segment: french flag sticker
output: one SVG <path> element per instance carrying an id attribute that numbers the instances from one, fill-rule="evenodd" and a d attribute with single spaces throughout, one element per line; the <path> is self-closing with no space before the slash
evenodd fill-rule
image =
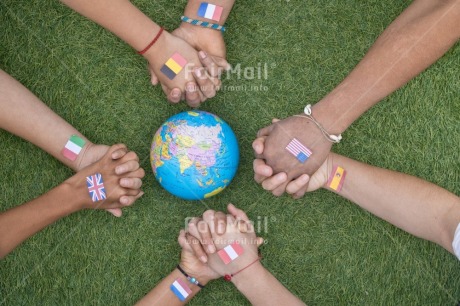
<path id="1" fill-rule="evenodd" d="M 224 264 L 228 264 L 232 261 L 234 260 L 242 254 L 243 254 L 243 248 L 237 243 L 239 242 L 235 242 L 232 244 L 227 246 L 223 249 L 219 251 L 218 252 L 219 257 L 221 258 L 224 263 Z"/>
<path id="2" fill-rule="evenodd" d="M 186 299 L 192 292 L 191 290 L 185 282 L 179 278 L 177 278 L 170 287 L 170 288 L 173 292 L 179 299 L 182 302 L 186 300 Z"/>
<path id="3" fill-rule="evenodd" d="M 223 11 L 223 7 L 216 5 L 204 2 L 202 2 L 199 8 L 197 15 L 200 17 L 210 19 L 219 22 Z"/>

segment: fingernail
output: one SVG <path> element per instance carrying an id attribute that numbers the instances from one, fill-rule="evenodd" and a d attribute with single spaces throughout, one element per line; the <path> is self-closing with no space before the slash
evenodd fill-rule
<path id="1" fill-rule="evenodd" d="M 201 77 L 202 75 L 201 70 L 198 68 L 194 70 L 195 73 L 197 77 Z"/>
<path id="2" fill-rule="evenodd" d="M 216 250 L 214 246 L 215 245 L 208 245 L 208 249 L 209 253 L 214 253 Z"/>
<path id="3" fill-rule="evenodd" d="M 203 263 L 206 263 L 207 261 L 207 257 L 205 256 L 201 256 L 200 259 Z"/>
<path id="4" fill-rule="evenodd" d="M 128 179 L 124 178 L 120 180 L 120 184 L 124 186 L 126 186 L 128 183 Z"/>
<path id="5" fill-rule="evenodd" d="M 188 92 L 194 92 L 195 90 L 195 86 L 192 84 L 188 84 L 186 88 Z"/>
<path id="6" fill-rule="evenodd" d="M 206 52 L 202 51 L 199 51 L 199 56 L 203 59 L 205 59 L 207 56 Z"/>
<path id="7" fill-rule="evenodd" d="M 300 178 L 301 183 L 306 184 L 308 182 L 309 178 L 309 176 L 305 174 L 303 174 Z"/>
<path id="8" fill-rule="evenodd" d="M 226 69 L 225 67 L 226 71 L 228 71 L 232 69 L 232 66 L 229 64 L 227 64 Z"/>
<path id="9" fill-rule="evenodd" d="M 172 96 L 176 98 L 180 96 L 180 94 L 181 94 L 179 90 L 173 90 L 172 95 Z"/>
<path id="10" fill-rule="evenodd" d="M 117 173 L 115 174 L 120 174 L 124 172 L 125 170 L 125 168 L 121 166 L 117 167 L 115 171 Z"/>
<path id="11" fill-rule="evenodd" d="M 142 191 L 141 191 L 139 195 L 139 197 L 142 197 L 145 193 Z"/>
<path id="12" fill-rule="evenodd" d="M 127 205 L 128 203 L 128 199 L 126 198 L 122 198 L 120 201 L 123 205 Z"/>
<path id="13" fill-rule="evenodd" d="M 217 230 L 218 234 L 223 234 L 224 232 L 224 228 L 223 224 L 218 224 L 218 226 Z"/>

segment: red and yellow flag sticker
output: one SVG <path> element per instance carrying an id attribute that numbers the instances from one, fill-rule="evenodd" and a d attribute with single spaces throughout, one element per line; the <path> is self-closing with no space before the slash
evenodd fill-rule
<path id="1" fill-rule="evenodd" d="M 335 191 L 340 192 L 344 183 L 346 173 L 345 169 L 339 166 L 334 166 L 326 186 Z"/>

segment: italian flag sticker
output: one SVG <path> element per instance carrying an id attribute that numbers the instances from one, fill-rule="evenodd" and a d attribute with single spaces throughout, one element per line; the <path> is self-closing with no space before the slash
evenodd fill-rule
<path id="1" fill-rule="evenodd" d="M 72 135 L 66 144 L 62 151 L 62 154 L 68 159 L 72 161 L 75 161 L 85 144 L 85 141 L 81 138 L 76 135 Z"/>

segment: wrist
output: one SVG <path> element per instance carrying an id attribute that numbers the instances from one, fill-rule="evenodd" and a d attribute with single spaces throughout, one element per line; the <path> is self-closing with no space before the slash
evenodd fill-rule
<path id="1" fill-rule="evenodd" d="M 90 197 L 87 192 L 86 185 L 86 181 L 80 182 L 80 175 L 77 174 L 73 176 L 65 181 L 59 186 L 67 196 L 68 194 L 66 202 L 68 203 L 70 209 L 74 212 L 87 208 L 91 205 Z"/>
<path id="2" fill-rule="evenodd" d="M 231 281 L 239 291 L 242 287 L 245 287 L 248 283 L 252 283 L 256 281 L 260 278 L 266 273 L 266 269 L 262 266 L 260 260 L 255 263 L 243 271 L 232 277 Z"/>
<path id="3" fill-rule="evenodd" d="M 330 134 L 342 134 L 349 126 L 352 122 L 348 123 L 348 121 L 346 117 L 347 113 L 345 112 L 338 112 L 336 108 L 328 103 L 322 100 L 312 106 L 312 113 L 314 117 L 324 128 Z"/>
<path id="4" fill-rule="evenodd" d="M 158 58 L 158 54 L 161 54 L 161 50 L 165 50 L 164 49 L 166 45 L 167 47 L 171 34 L 165 30 L 163 30 L 160 35 L 161 28 L 159 26 L 156 30 L 155 35 L 156 37 L 159 33 L 160 34 L 157 38 L 154 44 L 146 51 L 142 55 L 143 57 L 147 59 L 150 64 L 154 64 L 155 63 L 155 59 Z M 145 45 L 147 46 L 151 43 L 154 38 L 153 36 L 152 40 L 146 42 Z M 160 60 L 162 59 L 157 59 Z"/>
<path id="5" fill-rule="evenodd" d="M 204 273 L 197 273 L 196 271 L 192 271 L 192 269 L 189 269 L 186 264 L 185 264 L 181 262 L 180 263 L 179 265 L 183 271 L 190 277 L 192 277 L 196 279 L 201 285 L 205 286 L 208 282 L 212 280 L 212 278 Z M 177 269 L 180 273 L 179 269 L 176 268 L 176 271 Z"/>

